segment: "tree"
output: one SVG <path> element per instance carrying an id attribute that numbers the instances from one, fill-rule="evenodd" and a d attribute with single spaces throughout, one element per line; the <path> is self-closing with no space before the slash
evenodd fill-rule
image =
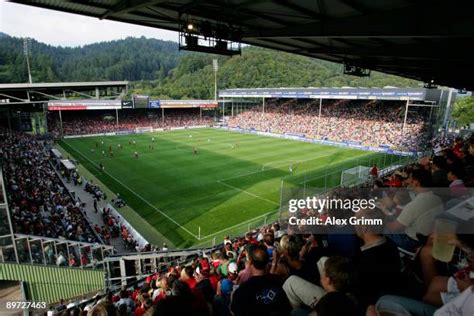
<path id="1" fill-rule="evenodd" d="M 469 123 L 474 123 L 474 96 L 467 96 L 465 97 L 459 98 L 456 100 L 452 114 L 452 116 L 459 126 L 465 126 L 471 124 Z"/>

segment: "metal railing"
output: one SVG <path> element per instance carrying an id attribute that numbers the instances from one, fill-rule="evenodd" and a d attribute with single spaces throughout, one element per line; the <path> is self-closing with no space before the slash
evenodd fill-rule
<path id="1" fill-rule="evenodd" d="M 5 263 L 12 262 L 20 264 L 32 264 L 49 265 L 94 269 L 103 269 L 104 259 L 113 254 L 114 250 L 113 246 L 104 245 L 96 243 L 91 243 L 29 235 L 17 234 L 0 236 L 0 262 Z"/>

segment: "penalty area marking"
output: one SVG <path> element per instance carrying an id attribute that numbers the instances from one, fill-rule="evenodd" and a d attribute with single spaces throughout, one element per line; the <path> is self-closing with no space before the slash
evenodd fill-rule
<path id="1" fill-rule="evenodd" d="M 205 236 L 201 236 L 201 240 L 204 239 L 212 237 L 217 235 L 235 228 L 252 222 L 269 215 L 272 214 L 274 214 L 279 211 L 277 209 L 275 210 L 250 219 L 239 223 L 221 230 L 217 232 Z"/>
<path id="2" fill-rule="evenodd" d="M 245 173 L 230 177 L 217 180 L 217 182 L 220 182 L 232 179 L 239 178 L 250 175 L 255 174 L 256 174 L 268 171 L 282 167 L 291 165 L 289 164 L 284 164 L 282 165 L 277 167 L 273 167 L 263 170 L 262 169 L 260 170 L 247 173 Z M 323 155 L 304 160 L 299 160 L 298 163 L 302 163 L 314 160 L 325 157 L 332 156 L 334 153 L 331 154 Z M 276 162 L 280 162 L 283 160 L 280 160 L 271 162 L 270 163 Z"/>
<path id="3" fill-rule="evenodd" d="M 133 190 L 108 172 L 104 170 L 101 171 L 105 173 L 117 182 L 127 189 L 136 196 L 148 205 L 157 212 L 159 213 L 172 222 L 185 231 L 190 235 L 196 239 L 199 240 L 198 236 L 193 233 L 186 228 L 181 225 L 172 218 L 157 208 Z M 81 152 L 77 150 L 75 151 L 77 152 L 96 167 L 98 168 L 97 164 L 95 163 L 86 156 Z"/>
<path id="4" fill-rule="evenodd" d="M 374 154 L 372 153 L 366 153 L 361 155 L 350 159 L 342 161 L 342 163 L 344 163 L 356 160 L 361 159 L 361 157 L 363 157 L 368 156 Z M 305 184 L 314 180 L 321 178 L 321 176 L 317 176 L 319 177 L 314 177 L 310 179 L 306 179 L 306 180 L 299 183 L 300 184 Z M 340 170 L 341 172 L 345 170 Z M 336 165 L 338 164 L 337 162 Z M 340 161 L 339 163 L 341 163 Z"/>
<path id="5" fill-rule="evenodd" d="M 257 198 L 275 205 L 276 205 L 280 206 L 278 205 L 280 204 L 262 197 L 254 194 L 245 190 L 243 190 L 234 186 L 224 183 L 219 180 L 217 182 L 223 185 L 227 186 L 231 188 L 242 192 L 248 194 Z"/>
<path id="6" fill-rule="evenodd" d="M 274 161 L 267 163 L 263 165 L 262 166 L 262 171 L 268 170 L 275 169 L 286 166 L 295 165 L 304 161 L 299 160 L 277 160 L 279 161 Z M 264 168 L 274 163 L 279 163 L 277 162 L 281 162 L 290 163 L 288 164 L 284 164 L 281 166 L 269 167 L 271 168 L 266 169 Z"/>

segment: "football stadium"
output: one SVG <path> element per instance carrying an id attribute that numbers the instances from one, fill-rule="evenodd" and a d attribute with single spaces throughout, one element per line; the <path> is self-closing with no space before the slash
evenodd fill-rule
<path id="1" fill-rule="evenodd" d="M 423 8 L 420 2 L 311 1 L 68 1 L 37 0 L 1 2 L 2 17 L 16 20 L 18 28 L 0 28 L 0 315 L 273 315 L 353 315 L 474 316 L 474 138 L 473 66 L 469 52 L 450 49 L 474 38 L 474 25 L 466 10 L 458 10 L 456 18 L 449 15 L 444 0 Z M 45 44 L 14 32 L 25 27 L 39 36 L 56 25 L 64 28 L 53 37 L 66 36 L 68 44 Z M 102 41 L 88 31 L 86 44 L 72 44 L 72 37 L 81 38 L 81 24 L 87 29 L 103 28 Z M 147 40 L 145 30 L 173 31 L 174 41 Z M 450 27 L 440 29 L 439 19 L 448 20 Z"/>

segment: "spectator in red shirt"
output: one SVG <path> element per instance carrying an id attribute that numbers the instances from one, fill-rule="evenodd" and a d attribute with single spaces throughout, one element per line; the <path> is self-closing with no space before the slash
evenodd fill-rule
<path id="1" fill-rule="evenodd" d="M 399 174 L 398 176 L 396 173 L 392 175 L 388 180 L 384 182 L 384 185 L 392 187 L 401 187 L 402 185 L 402 178 Z"/>
<path id="2" fill-rule="evenodd" d="M 193 275 L 194 273 L 194 271 L 192 267 L 191 266 L 187 266 L 181 271 L 181 275 L 180 280 L 186 283 L 187 283 L 191 290 L 195 288 L 197 282 Z"/>
<path id="3" fill-rule="evenodd" d="M 464 155 L 463 150 L 463 142 L 462 138 L 457 138 L 453 147 L 453 152 L 459 159 L 463 159 Z"/>
<path id="4" fill-rule="evenodd" d="M 370 174 L 373 179 L 379 178 L 378 177 L 378 169 L 376 164 L 373 164 L 373 166 L 370 171 Z"/>
<path id="5" fill-rule="evenodd" d="M 146 296 L 142 296 L 141 304 L 140 306 L 136 308 L 134 315 L 135 316 L 142 316 L 152 305 L 152 300 Z"/>

